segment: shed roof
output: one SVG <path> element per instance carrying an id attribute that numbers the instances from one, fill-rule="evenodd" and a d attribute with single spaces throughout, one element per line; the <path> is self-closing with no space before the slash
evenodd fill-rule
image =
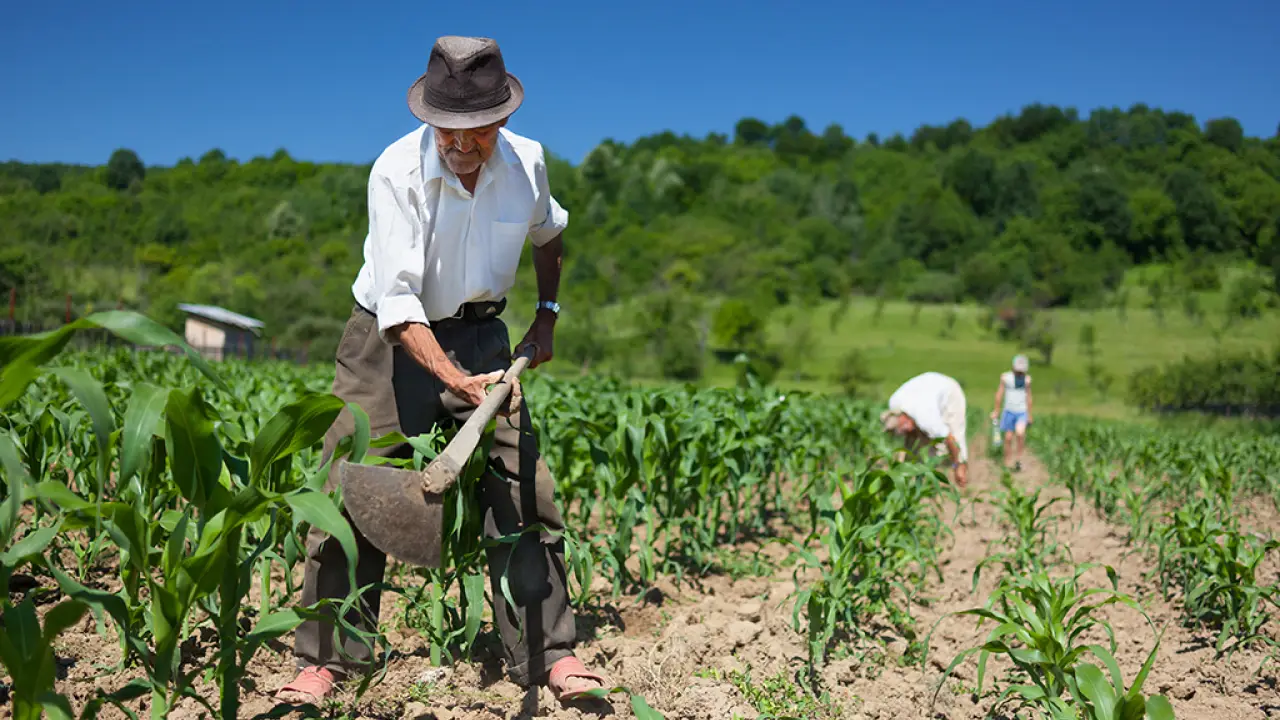
<path id="1" fill-rule="evenodd" d="M 210 320 L 248 330 L 259 330 L 264 327 L 264 323 L 257 319 L 245 316 L 217 306 L 190 304 L 179 304 L 178 308 L 187 313 Z"/>

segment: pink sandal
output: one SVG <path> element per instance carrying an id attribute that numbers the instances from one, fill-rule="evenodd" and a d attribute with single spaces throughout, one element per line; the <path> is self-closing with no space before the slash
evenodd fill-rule
<path id="1" fill-rule="evenodd" d="M 588 671 L 579 659 L 574 656 L 570 655 L 554 663 L 550 670 L 548 678 L 548 685 L 558 701 L 567 701 L 579 699 L 587 696 L 591 689 L 576 691 L 569 691 L 564 689 L 569 678 L 579 678 L 593 680 L 599 683 L 601 688 L 608 688 L 605 678 L 599 674 Z"/>
<path id="2" fill-rule="evenodd" d="M 281 696 L 285 693 L 296 693 L 310 696 L 312 704 L 318 704 L 332 691 L 335 680 L 331 672 L 327 669 L 314 666 L 308 666 L 302 670 L 294 681 L 280 688 L 275 695 L 277 699 L 286 700 Z"/>

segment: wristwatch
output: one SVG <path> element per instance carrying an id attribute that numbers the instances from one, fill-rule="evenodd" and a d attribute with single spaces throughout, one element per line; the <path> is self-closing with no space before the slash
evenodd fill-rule
<path id="1" fill-rule="evenodd" d="M 557 302 L 553 301 L 542 300 L 537 303 L 535 310 L 547 309 L 550 310 L 558 316 L 560 310 L 560 306 Z"/>

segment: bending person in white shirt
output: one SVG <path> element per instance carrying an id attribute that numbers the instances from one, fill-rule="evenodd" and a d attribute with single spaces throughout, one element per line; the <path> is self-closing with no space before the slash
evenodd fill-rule
<path id="1" fill-rule="evenodd" d="M 966 399 L 962 388 L 956 380 L 938 372 L 926 372 L 905 382 L 890 397 L 887 410 L 880 416 L 885 431 L 903 440 L 906 448 L 914 452 L 926 445 L 932 445 L 934 454 L 948 453 L 951 460 L 956 486 L 964 488 L 967 480 Z"/>
<path id="2" fill-rule="evenodd" d="M 532 345 L 531 369 L 552 359 L 561 263 L 561 236 L 569 217 L 550 193 L 542 145 L 505 129 L 506 120 L 523 102 L 523 87 L 506 69 L 497 43 L 483 38 L 445 37 L 435 43 L 425 72 L 410 89 L 407 104 L 423 125 L 390 144 L 374 162 L 368 184 L 369 231 L 364 246 L 364 263 L 352 288 L 355 302 L 336 354 L 334 394 L 366 411 L 374 438 L 397 431 L 410 438 L 430 432 L 440 424 L 462 424 L 485 398 L 487 384 L 498 382 L 514 356 L 506 326 L 500 318 L 527 238 L 531 242 L 539 296 L 535 320 L 515 350 Z M 487 552 L 493 610 L 511 680 L 526 687 L 546 683 L 560 700 L 573 699 L 606 683 L 574 657 L 575 621 L 567 590 L 561 515 L 555 501 L 555 482 L 539 452 L 530 414 L 517 383 L 495 431 L 489 467 L 477 489 L 487 539 L 521 535 L 515 543 L 495 543 Z M 340 680 L 370 666 L 373 651 L 360 636 L 343 631 L 335 643 L 335 622 L 310 620 L 297 629 L 294 651 L 301 673 L 277 694 L 283 701 L 320 703 Z M 313 527 L 308 537 L 302 601 L 306 606 L 327 598 L 342 600 L 351 595 L 344 553 L 333 539 Z M 374 585 L 344 619 L 367 634 L 377 622 L 386 557 L 356 531 L 360 554 L 355 572 L 358 587 Z M 354 419 L 345 408 L 325 437 L 323 460 L 331 458 L 340 440 L 354 432 Z M 413 457 L 408 443 L 370 450 L 370 454 Z M 547 529 L 539 534 L 523 531 L 538 524 Z M 330 471 L 329 488 L 338 483 L 337 471 Z"/>

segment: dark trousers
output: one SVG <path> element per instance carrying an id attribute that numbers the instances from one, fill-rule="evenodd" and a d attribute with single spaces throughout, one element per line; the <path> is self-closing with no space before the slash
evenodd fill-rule
<path id="1" fill-rule="evenodd" d="M 542 682 L 550 665 L 571 653 L 575 635 L 574 618 L 568 602 L 563 542 L 545 532 L 525 534 L 515 545 L 500 544 L 486 552 L 495 620 L 500 634 L 511 680 L 525 686 Z M 376 317 L 357 305 L 347 324 L 336 355 L 335 395 L 362 408 L 369 415 L 373 438 L 398 430 L 408 438 L 427 432 L 438 423 L 463 423 L 475 408 L 454 395 L 399 347 L 390 346 L 378 337 Z M 538 451 L 527 404 L 516 416 L 498 417 L 489 470 L 479 484 L 479 501 L 484 513 L 484 532 L 489 539 L 517 533 L 527 524 L 539 524 L 553 531 L 563 530 L 563 520 L 554 502 L 554 480 Z M 432 326 L 438 342 L 454 364 L 471 375 L 507 369 L 512 357 L 506 325 L 496 317 L 476 322 L 446 321 Z M 313 620 L 303 623 L 296 632 L 295 651 L 300 666 L 323 666 L 340 676 L 349 676 L 371 660 L 370 649 L 357 637 L 342 639 L 346 659 L 334 645 L 334 625 Z M 302 603 L 308 605 L 325 598 L 345 599 L 350 593 L 345 556 L 337 542 L 313 527 L 308 536 Z M 360 587 L 383 581 L 387 557 L 364 538 L 354 526 L 359 552 L 355 579 Z M 324 438 L 324 460 L 330 459 L 340 439 L 354 431 L 352 415 L 344 409 Z M 380 593 L 376 589 L 365 592 L 362 601 L 367 617 L 378 618 Z M 369 450 L 385 456 L 412 457 L 412 449 L 406 444 Z M 364 632 L 374 631 L 354 607 L 346 619 Z M 499 584 L 505 570 L 513 603 L 508 603 Z M 339 480 L 336 469 L 331 469 L 327 484 L 331 490 Z"/>

